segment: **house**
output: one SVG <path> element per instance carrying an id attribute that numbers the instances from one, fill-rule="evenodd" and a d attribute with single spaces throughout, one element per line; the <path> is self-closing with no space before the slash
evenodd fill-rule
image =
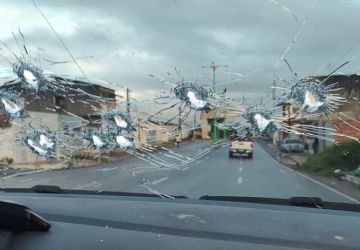
<path id="1" fill-rule="evenodd" d="M 47 90 L 40 96 L 33 90 L 27 89 L 23 89 L 20 84 L 11 82 L 3 84 L 0 89 L 21 93 L 19 98 L 23 98 L 25 102 L 25 110 L 29 113 L 29 117 L 18 119 L 12 119 L 5 118 L 6 114 L 0 114 L 0 160 L 3 158 L 13 159 L 13 163 L 19 165 L 45 161 L 45 159 L 34 154 L 30 149 L 23 145 L 20 138 L 22 133 L 28 132 L 28 127 L 37 128 L 41 126 L 45 126 L 51 131 L 62 131 L 62 138 L 61 143 L 57 145 L 57 155 L 63 155 L 68 144 L 74 147 L 81 144 L 79 137 L 74 137 L 69 131 L 81 131 L 81 127 L 86 124 L 87 127 L 97 127 L 102 125 L 99 122 L 101 112 L 111 109 L 116 107 L 115 94 L 114 90 L 95 84 L 80 80 L 62 81 L 60 87 L 53 90 Z"/>
<path id="2" fill-rule="evenodd" d="M 209 129 L 211 133 L 211 136 L 215 143 L 219 139 L 224 139 L 229 138 L 233 131 L 226 126 L 222 126 L 224 122 L 238 119 L 244 113 L 239 111 L 239 109 L 235 109 L 228 107 L 221 109 L 216 109 L 212 110 L 208 113 L 202 112 L 200 117 L 201 121 L 202 131 L 202 139 L 206 139 L 209 138 Z"/>
<path id="3" fill-rule="evenodd" d="M 320 76 L 308 77 L 309 80 L 313 79 L 316 80 L 325 81 L 321 84 L 328 86 L 336 83 L 333 89 L 337 89 L 331 93 L 345 98 L 346 102 L 341 105 L 332 113 L 328 116 L 322 115 L 318 115 L 304 116 L 297 119 L 295 114 L 299 112 L 299 108 L 288 103 L 280 103 L 283 112 L 284 122 L 291 126 L 297 124 L 303 124 L 332 129 L 337 131 L 336 135 L 330 135 L 330 133 L 326 134 L 326 138 L 333 139 L 337 142 L 344 142 L 352 140 L 351 139 L 340 135 L 344 134 L 352 136 L 356 138 L 360 138 L 360 75 L 352 75 L 344 75 Z M 320 152 L 333 143 L 328 140 L 319 139 L 315 138 L 314 145 L 314 152 Z M 289 135 L 283 131 L 279 131 L 274 139 L 275 143 L 279 143 Z M 305 140 L 305 136 L 301 135 L 300 137 Z"/>
<path id="4" fill-rule="evenodd" d="M 334 114 L 331 118 L 333 125 L 339 132 L 339 134 L 345 134 L 350 135 L 357 138 L 360 138 L 360 75 L 356 74 L 350 75 L 333 75 L 328 78 L 325 76 L 312 77 L 322 81 L 326 79 L 324 83 L 326 85 L 336 84 L 335 88 L 340 88 L 334 93 L 346 98 L 346 102 L 338 108 Z M 335 136 L 335 140 L 338 142 L 344 142 L 349 141 L 352 139 L 340 136 Z"/>
<path id="5" fill-rule="evenodd" d="M 175 140 L 175 138 L 178 134 L 178 128 L 177 124 L 169 124 L 165 125 L 163 124 L 159 124 L 147 121 L 142 121 L 138 126 L 137 134 L 135 132 L 135 136 L 140 146 L 147 145 L 160 145 L 166 143 L 170 143 Z M 189 137 L 191 133 L 191 129 L 186 124 L 182 124 L 181 134 L 181 138 L 185 139 Z"/>

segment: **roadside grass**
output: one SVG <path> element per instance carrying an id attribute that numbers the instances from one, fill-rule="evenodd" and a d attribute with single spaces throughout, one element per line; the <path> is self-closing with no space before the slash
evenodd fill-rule
<path id="1" fill-rule="evenodd" d="M 353 141 L 338 145 L 334 145 L 325 149 L 322 153 L 310 156 L 298 169 L 307 171 L 319 175 L 323 175 L 327 176 L 334 175 L 334 170 L 339 169 L 343 171 L 351 171 L 355 169 L 359 166 L 360 162 L 360 143 Z"/>

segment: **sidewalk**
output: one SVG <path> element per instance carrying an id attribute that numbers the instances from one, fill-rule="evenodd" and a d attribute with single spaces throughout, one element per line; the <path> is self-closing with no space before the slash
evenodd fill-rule
<path id="1" fill-rule="evenodd" d="M 256 142 L 269 154 L 276 160 L 282 164 L 295 170 L 298 171 L 298 167 L 307 159 L 307 155 L 301 154 L 284 154 L 274 145 L 261 139 L 257 139 Z M 352 183 L 346 181 L 342 181 L 334 177 L 326 176 L 320 176 L 316 175 L 306 172 L 301 171 L 301 173 L 327 186 L 332 188 L 353 198 L 360 201 L 360 190 L 357 186 Z"/>
<path id="2" fill-rule="evenodd" d="M 41 161 L 33 163 L 14 164 L 8 165 L 0 165 L 0 178 L 12 175 L 24 175 L 38 172 L 42 171 L 57 170 L 62 170 L 66 169 L 75 168 L 88 167 L 114 161 L 120 161 L 125 158 L 130 158 L 135 156 L 129 154 L 122 150 L 120 150 L 106 154 L 101 155 L 92 153 L 87 153 L 81 152 L 76 154 L 71 160 L 61 163 L 62 164 L 56 163 L 56 167 L 47 161 Z M 183 149 L 185 145 L 200 143 L 209 143 L 210 140 L 192 139 L 194 140 L 183 140 L 180 145 L 180 147 L 176 147 L 174 142 L 170 141 L 166 143 L 162 143 L 158 145 L 152 145 L 157 150 L 163 150 L 164 147 L 175 151 Z M 93 158 L 95 154 L 97 157 Z"/>
<path id="3" fill-rule="evenodd" d="M 257 139 L 256 142 L 269 154 L 275 159 L 281 163 L 289 167 L 294 169 L 301 165 L 301 164 L 307 160 L 308 155 L 307 155 L 303 153 L 286 153 L 282 152 L 273 144 L 271 142 L 265 141 L 261 139 Z"/>

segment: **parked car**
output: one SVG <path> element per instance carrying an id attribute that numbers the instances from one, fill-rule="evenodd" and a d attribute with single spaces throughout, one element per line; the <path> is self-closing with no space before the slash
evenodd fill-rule
<path id="1" fill-rule="evenodd" d="M 285 152 L 304 152 L 304 150 L 305 146 L 303 142 L 300 141 L 300 139 L 294 138 L 287 138 L 283 140 L 280 146 L 280 149 Z"/>

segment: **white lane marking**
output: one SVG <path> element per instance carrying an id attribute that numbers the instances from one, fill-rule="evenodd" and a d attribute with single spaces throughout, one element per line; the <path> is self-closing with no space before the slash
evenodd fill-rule
<path id="1" fill-rule="evenodd" d="M 244 167 L 239 167 L 239 172 L 242 172 L 243 168 Z"/>
<path id="2" fill-rule="evenodd" d="M 102 168 L 95 171 L 99 172 L 102 171 L 100 172 L 105 172 L 117 169 L 120 167 L 116 167 L 110 168 L 104 167 L 106 168 Z"/>
<path id="3" fill-rule="evenodd" d="M 19 181 L 21 182 L 25 182 L 32 181 L 32 179 L 26 179 L 24 180 Z"/>
<path id="4" fill-rule="evenodd" d="M 6 176 L 2 177 L 2 179 L 9 179 L 13 177 L 19 176 L 28 175 L 39 173 L 47 171 L 49 171 L 49 169 L 39 169 L 41 170 L 37 170 L 25 172 L 21 172 Z"/>
<path id="5" fill-rule="evenodd" d="M 344 237 L 339 235 L 335 235 L 334 238 L 335 239 L 341 241 L 345 240 L 344 239 Z"/>
<path id="6" fill-rule="evenodd" d="M 258 144 L 262 151 L 266 154 L 276 163 L 280 166 L 285 167 L 289 170 L 294 172 L 294 173 L 307 179 L 329 190 L 339 195 L 356 203 L 360 203 L 360 201 L 348 195 L 334 189 L 310 177 L 303 174 L 288 167 L 275 160 L 272 156 L 263 149 L 261 145 Z"/>
<path id="7" fill-rule="evenodd" d="M 242 177 L 238 177 L 238 184 L 242 184 Z"/>
<path id="8" fill-rule="evenodd" d="M 168 170 L 173 168 L 169 167 L 165 167 L 163 168 L 155 167 L 143 167 L 145 168 L 140 168 L 136 169 L 130 173 L 132 174 L 130 175 L 136 176 L 134 175 L 150 172 L 159 171 L 163 171 Z"/>
<path id="9" fill-rule="evenodd" d="M 339 195 L 344 197 L 356 203 L 360 203 L 357 199 L 353 198 L 352 197 L 330 187 L 314 179 L 299 172 L 297 172 L 293 170 L 295 172 L 301 176 L 321 186 L 325 188 L 338 194 Z"/>
<path id="10" fill-rule="evenodd" d="M 88 188 L 94 186 L 94 187 L 98 186 L 99 183 L 97 181 L 93 181 L 87 184 L 81 185 L 80 184 L 77 186 L 72 189 L 81 189 Z"/>
<path id="11" fill-rule="evenodd" d="M 155 185 L 156 185 L 168 179 L 168 177 L 164 177 L 159 179 L 155 181 L 154 181 L 150 184 Z"/>

